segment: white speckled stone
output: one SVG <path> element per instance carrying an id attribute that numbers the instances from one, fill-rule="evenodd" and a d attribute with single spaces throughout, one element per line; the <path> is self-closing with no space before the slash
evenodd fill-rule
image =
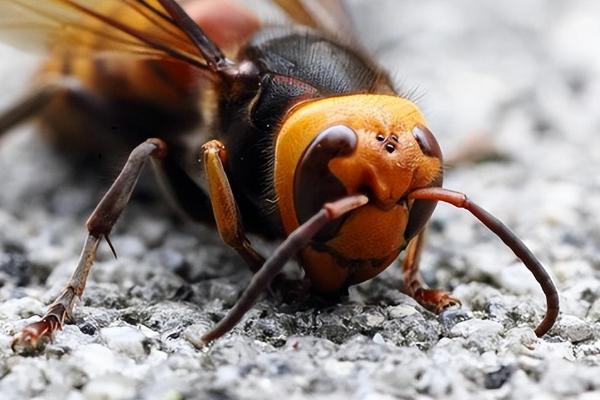
<path id="1" fill-rule="evenodd" d="M 583 341 L 592 337 L 594 333 L 594 331 L 591 325 L 585 321 L 571 315 L 564 315 L 558 322 L 554 328 L 553 328 L 561 338 L 573 342 L 578 342 Z"/>
<path id="2" fill-rule="evenodd" d="M 464 321 L 457 324 L 453 327 L 450 333 L 454 336 L 466 338 L 474 334 L 482 335 L 487 336 L 495 336 L 503 330 L 502 325 L 497 322 L 488 320 L 471 319 L 471 320 Z"/>
<path id="3" fill-rule="evenodd" d="M 143 333 L 133 327 L 123 326 L 121 327 L 109 327 L 101 329 L 100 334 L 102 338 L 110 349 L 117 352 L 123 353 L 134 358 L 139 359 L 145 356 L 144 342 L 146 339 Z"/>

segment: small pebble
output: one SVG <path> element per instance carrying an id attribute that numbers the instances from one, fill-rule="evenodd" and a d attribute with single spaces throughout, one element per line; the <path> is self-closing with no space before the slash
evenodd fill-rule
<path id="1" fill-rule="evenodd" d="M 553 329 L 553 333 L 559 336 L 564 340 L 567 340 L 573 342 L 580 342 L 589 339 L 594 335 L 594 331 L 591 325 L 583 320 L 571 315 L 563 315 Z"/>
<path id="2" fill-rule="evenodd" d="M 143 358 L 146 354 L 144 346 L 145 337 L 139 330 L 132 327 L 123 326 L 119 327 L 109 327 L 101 329 L 100 334 L 103 339 L 111 350 L 122 353 L 137 359 Z"/>

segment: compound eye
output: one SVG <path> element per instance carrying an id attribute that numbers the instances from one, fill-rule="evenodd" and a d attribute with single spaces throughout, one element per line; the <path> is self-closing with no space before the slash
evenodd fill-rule
<path id="1" fill-rule="evenodd" d="M 406 242 L 414 237 L 422 230 L 434 211 L 437 201 L 421 200 L 416 200 L 413 204 L 409 215 L 409 219 L 404 234 Z M 437 141 L 429 129 L 422 125 L 417 125 L 412 132 L 415 139 L 419 145 L 424 155 L 437 158 L 442 162 L 442 155 L 440 147 Z M 437 179 L 430 183 L 429 187 L 441 187 L 443 182 L 443 175 L 440 174 Z"/>
<path id="2" fill-rule="evenodd" d="M 438 158 L 440 160 L 442 160 L 442 154 L 441 149 L 437 141 L 431 131 L 426 127 L 422 125 L 418 125 L 413 129 L 412 133 L 415 139 L 419 145 L 422 151 L 426 156 Z"/>
<path id="3" fill-rule="evenodd" d="M 333 158 L 349 155 L 356 149 L 358 141 L 357 133 L 345 125 L 336 125 L 326 129 L 316 136 L 304 152 L 295 172 L 294 192 L 294 199 L 297 217 L 300 223 L 305 222 L 321 209 L 325 203 L 337 200 L 348 195 L 346 188 L 329 170 L 329 163 Z M 315 241 L 325 241 L 337 231 L 343 221 L 334 221 L 324 228 L 315 237 Z"/>

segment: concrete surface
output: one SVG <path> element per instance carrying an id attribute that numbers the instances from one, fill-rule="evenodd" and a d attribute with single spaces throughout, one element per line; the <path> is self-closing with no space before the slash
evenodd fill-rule
<path id="1" fill-rule="evenodd" d="M 561 293 L 562 312 L 558 324 L 541 340 L 532 331 L 544 312 L 544 301 L 535 280 L 502 244 L 466 213 L 441 205 L 436 211 L 423 260 L 424 277 L 430 284 L 448 289 L 463 301 L 468 319 L 453 314 L 441 320 L 398 291 L 401 276 L 394 266 L 377 278 L 351 290 L 350 297 L 336 304 L 284 303 L 278 295 L 265 297 L 233 332 L 208 349 L 198 350 L 193 344 L 200 334 L 231 307 L 251 276 L 242 263 L 210 230 L 180 223 L 158 197 L 146 195 L 128 209 L 112 238 L 120 257 L 115 261 L 104 244 L 72 324 L 68 324 L 41 356 L 21 357 L 9 350 L 12 336 L 24 325 L 37 319 L 71 274 L 84 239 L 83 221 L 111 181 L 111 174 L 76 170 L 41 142 L 30 125 L 18 129 L 3 138 L 0 155 L 0 399 L 302 399 L 574 399 L 600 399 L 600 50 L 600 3 L 592 0 L 460 1 L 354 1 L 350 4 L 366 43 L 406 89 L 416 94 L 447 156 L 459 154 L 475 136 L 494 147 L 501 157 L 486 162 L 448 166 L 446 186 L 464 191 L 503 220 L 521 236 L 552 273 Z M 0 110 L 24 91 L 37 61 L 34 57 L 0 47 Z"/>

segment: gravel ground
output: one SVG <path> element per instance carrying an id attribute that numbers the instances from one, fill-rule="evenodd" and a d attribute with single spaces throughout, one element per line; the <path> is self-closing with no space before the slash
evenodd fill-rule
<path id="1" fill-rule="evenodd" d="M 600 23 L 600 3 L 592 0 L 460 1 L 378 1 L 356 0 L 351 2 L 366 42 L 406 89 L 414 88 L 446 155 L 457 155 L 475 138 L 494 145 L 498 156 L 484 162 L 449 166 L 445 186 L 466 192 L 513 228 L 549 268 L 561 293 L 562 311 L 558 323 L 543 339 L 537 339 L 532 330 L 544 313 L 544 300 L 535 281 L 513 255 L 468 215 L 444 205 L 437 207 L 423 260 L 424 276 L 430 284 L 450 289 L 463 303 L 467 318 L 457 312 L 441 320 L 398 291 L 402 281 L 394 266 L 379 277 L 351 290 L 349 297 L 331 305 L 316 301 L 284 303 L 278 294 L 265 297 L 232 333 L 203 351 L 193 346 L 200 333 L 229 310 L 251 277 L 242 263 L 210 230 L 181 223 L 144 187 L 112 237 L 121 257 L 115 261 L 104 244 L 72 324 L 67 325 L 42 356 L 20 357 L 10 351 L 11 336 L 27 323 L 36 320 L 67 279 L 75 265 L 85 234 L 82 223 L 112 179 L 107 173 L 75 170 L 38 139 L 32 126 L 17 129 L 3 139 L 0 154 L 0 399 L 180 399 L 184 398 L 297 399 L 568 399 L 600 399 L 600 157 Z M 4 47 L 0 49 L 0 110 L 24 90 L 37 60 Z"/>

